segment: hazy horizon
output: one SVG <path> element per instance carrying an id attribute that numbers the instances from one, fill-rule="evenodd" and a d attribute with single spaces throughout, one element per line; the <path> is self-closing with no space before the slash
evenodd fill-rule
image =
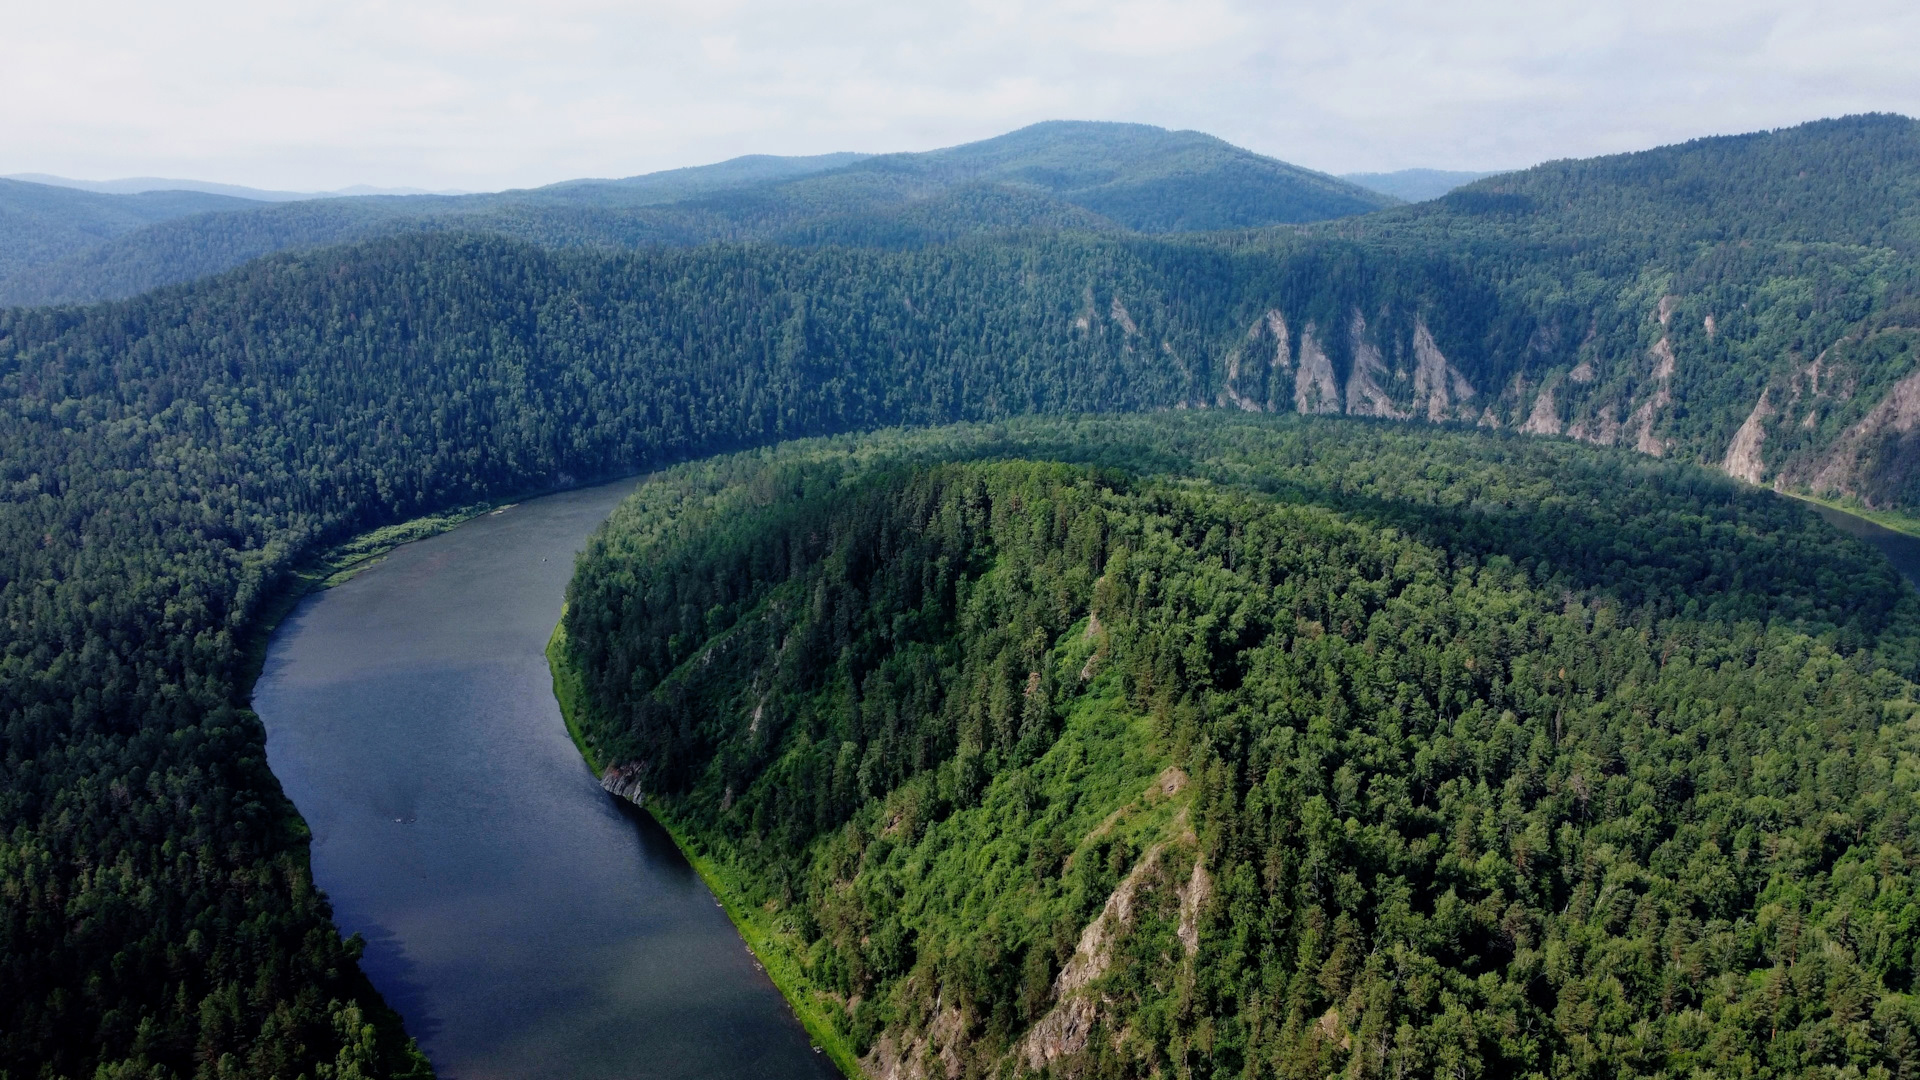
<path id="1" fill-rule="evenodd" d="M 1880 0 L 1771 4 L 1469 5 L 1436 9 L 1399 0 L 1324 9 L 1233 0 L 1015 3 L 987 0 L 931 11 L 853 0 L 796 10 L 758 0 L 667 0 L 635 6 L 576 0 L 534 7 L 501 0 L 402 8 L 359 2 L 262 7 L 216 0 L 166 8 L 96 0 L 72 7 L 20 7 L 9 20 L 15 60 L 0 73 L 0 174 L 39 173 L 93 180 L 157 175 L 274 190 L 330 191 L 355 185 L 484 191 L 653 172 L 755 154 L 916 151 L 969 142 L 1058 116 L 1202 130 L 1254 151 L 1329 173 L 1507 169 L 1871 111 L 1920 113 L 1920 76 L 1908 59 L 1920 44 L 1920 10 Z"/>

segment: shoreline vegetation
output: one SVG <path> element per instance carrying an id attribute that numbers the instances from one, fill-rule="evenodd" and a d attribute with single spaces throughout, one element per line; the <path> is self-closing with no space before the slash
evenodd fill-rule
<path id="1" fill-rule="evenodd" d="M 1861 519 L 1895 532 L 1914 537 L 1920 538 L 1920 517 L 1897 510 L 1872 508 L 1853 500 L 1843 500 L 1769 488 L 1788 498 L 1823 507 Z"/>
<path id="2" fill-rule="evenodd" d="M 744 892 L 727 868 L 707 856 L 687 830 L 653 805 L 639 805 L 639 809 L 660 825 L 712 894 L 805 1030 L 815 1048 L 829 1057 L 844 1076 L 857 1080 L 865 1075 L 857 1056 L 823 1009 L 816 1006 L 815 998 L 822 994 L 802 972 L 787 934 L 768 924 L 759 912 L 742 901 Z M 604 766 L 587 740 L 577 712 L 585 697 L 579 674 L 568 651 L 564 609 L 546 648 L 556 699 L 571 740 L 596 778 L 603 774 Z"/>

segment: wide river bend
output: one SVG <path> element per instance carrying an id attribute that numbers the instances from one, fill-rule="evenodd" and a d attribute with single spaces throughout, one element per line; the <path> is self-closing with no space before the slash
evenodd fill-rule
<path id="1" fill-rule="evenodd" d="M 828 1078 L 840 1075 L 809 1039 L 706 888 L 657 824 L 604 793 L 571 743 L 558 712 L 543 651 L 585 538 L 638 482 L 632 480 L 528 501 L 400 549 L 349 582 L 307 598 L 276 632 L 253 701 L 267 728 L 270 765 L 311 828 L 313 876 L 331 897 L 340 930 L 367 938 L 363 967 L 447 1080 L 563 1078 Z"/>

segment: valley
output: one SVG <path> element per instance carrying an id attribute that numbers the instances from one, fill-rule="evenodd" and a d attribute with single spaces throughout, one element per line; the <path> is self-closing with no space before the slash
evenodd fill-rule
<path id="1" fill-rule="evenodd" d="M 1056 122 L 930 153 L 768 158 L 511 193 L 249 203 L 199 191 L 118 196 L 0 181 L 0 446 L 0 1077 L 311 1077 L 816 1073 L 828 1058 L 869 1076 L 1430 1075 L 1897 1074 L 1920 1066 L 1911 768 L 1920 636 L 1909 543 L 1763 488 L 1907 525 L 1919 517 L 1920 122 L 1871 114 L 1486 176 L 1411 204 L 1190 131 Z M 255 683 L 257 642 L 320 554 L 375 529 L 544 491 L 569 491 L 417 544 L 297 609 Z M 564 592 L 572 722 L 622 812 L 569 744 L 540 659 Z M 813 1034 L 801 1030 L 723 917 L 730 912 Z M 657 816 L 727 903 L 720 911 L 645 815 Z M 647 474 L 627 503 L 600 484 Z"/>

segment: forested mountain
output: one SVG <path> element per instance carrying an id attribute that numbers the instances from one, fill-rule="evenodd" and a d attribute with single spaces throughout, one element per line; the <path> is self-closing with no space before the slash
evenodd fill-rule
<path id="1" fill-rule="evenodd" d="M 254 204 L 234 197 L 182 191 L 160 191 L 128 195 L 102 194 L 0 178 L 0 281 L 30 268 L 53 262 L 157 222 L 202 212 L 243 208 Z"/>
<path id="2" fill-rule="evenodd" d="M 1867 115 L 1587 161 L 1559 162 L 1479 181 L 1440 199 L 1297 229 L 1245 232 L 1161 249 L 1184 263 L 1162 289 L 1187 304 L 1226 296 L 1179 362 L 1211 369 L 1193 403 L 1458 419 L 1710 462 L 1748 480 L 1890 507 L 1920 507 L 1920 446 L 1911 437 L 1920 389 L 1913 361 L 1920 136 L 1908 118 Z M 166 221 L 89 252 L 0 282 L 0 300 L 36 302 L 135 293 L 159 283 L 204 275 L 270 252 L 405 231 L 489 231 L 549 246 L 617 248 L 754 239 L 785 245 L 907 248 L 1017 230 L 1113 234 L 1339 211 L 1319 178 L 1197 135 L 1129 125 L 1049 124 L 948 151 L 856 159 L 750 159 L 649 177 L 466 198 L 331 200 Z M 1256 297 L 1245 281 L 1283 263 L 1296 268 L 1284 296 Z M 1484 337 L 1489 298 L 1497 298 L 1501 335 Z M 1299 276 L 1304 266 L 1341 267 L 1316 283 Z M 1467 336 L 1438 329 L 1449 320 L 1475 324 Z M 1455 282 L 1442 290 L 1468 299 L 1436 300 L 1434 280 Z M 1249 251 L 1282 252 L 1262 264 Z"/>
<path id="3" fill-rule="evenodd" d="M 747 155 L 709 165 L 672 169 L 620 179 L 585 179 L 561 182 L 518 194 L 530 194 L 604 204 L 649 205 L 674 202 L 735 188 L 792 179 L 848 166 L 871 156 L 863 153 L 843 152 L 808 156 Z"/>
<path id="4" fill-rule="evenodd" d="M 458 191 L 435 192 L 410 188 L 386 188 L 367 185 L 353 185 L 338 190 L 301 192 L 255 188 L 241 185 L 192 180 L 151 177 L 129 177 L 103 181 L 87 181 L 47 174 L 21 173 L 4 178 L 109 194 L 134 194 L 169 191 L 199 192 L 227 196 L 259 202 L 281 202 L 333 197 L 380 195 L 466 194 Z"/>
<path id="5" fill-rule="evenodd" d="M 1340 178 L 1363 187 L 1409 202 L 1421 202 L 1437 198 L 1459 187 L 1495 174 L 1490 172 L 1454 171 L 1423 168 L 1414 168 L 1388 172 L 1370 172 L 1341 174 Z"/>
<path id="6" fill-rule="evenodd" d="M 798 447 L 682 468 L 640 489 L 591 543 L 569 592 L 565 660 L 586 694 L 575 716 L 609 783 L 672 824 L 792 977 L 788 989 L 872 1076 L 1358 1076 L 1897 1075 L 1920 1066 L 1915 779 L 1898 766 L 1920 737 L 1920 600 L 1879 561 L 1796 506 L 1692 469 L 1568 444 L 1344 423 L 1166 416 L 969 429 Z"/>
<path id="7" fill-rule="evenodd" d="M 1532 313 L 1534 336 L 1501 346 L 1511 361 L 1486 380 L 1468 363 L 1461 364 L 1489 407 L 1482 422 L 1711 463 L 1753 482 L 1862 499 L 1872 505 L 1920 507 L 1920 443 L 1912 438 L 1920 378 L 1914 360 L 1920 304 L 1920 125 L 1904 116 L 1860 116 L 1585 161 L 1557 162 L 1476 182 L 1440 199 L 1309 230 L 1359 244 L 1383 260 L 1453 253 L 1509 304 Z"/>
<path id="8" fill-rule="evenodd" d="M 551 246 L 631 247 L 640 245 L 762 240 L 791 243 L 920 244 L 1017 226 L 1170 232 L 1302 222 L 1372 210 L 1394 201 L 1387 196 L 1244 150 L 1198 132 L 1172 132 L 1145 125 L 1052 122 L 965 146 L 923 153 L 871 156 L 840 154 L 793 158 L 759 156 L 615 181 L 575 181 L 532 190 L 458 197 L 363 198 L 286 204 L 174 221 L 0 277 L 0 304 L 72 303 L 119 297 L 220 272 L 262 255 L 410 231 L 488 231 Z"/>

